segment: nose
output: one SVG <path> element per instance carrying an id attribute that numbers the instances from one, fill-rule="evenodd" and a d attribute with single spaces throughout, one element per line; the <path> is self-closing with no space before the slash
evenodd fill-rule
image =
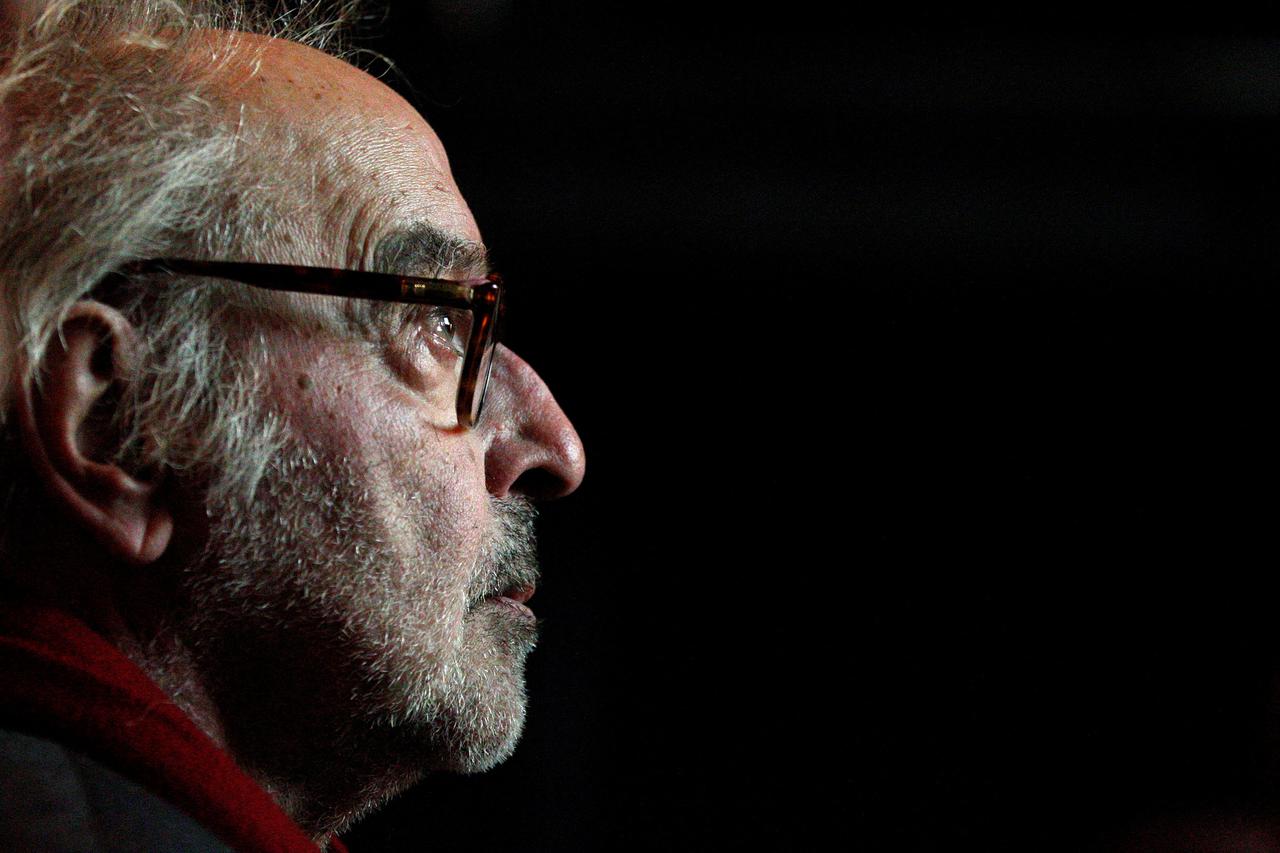
<path id="1" fill-rule="evenodd" d="M 500 498 L 515 493 L 532 498 L 547 499 L 568 495 L 580 485 L 585 470 L 585 453 L 578 434 L 539 375 L 526 362 L 500 344 L 495 353 L 488 393 L 479 427 L 487 442 L 485 453 L 486 486 L 490 494 Z"/>

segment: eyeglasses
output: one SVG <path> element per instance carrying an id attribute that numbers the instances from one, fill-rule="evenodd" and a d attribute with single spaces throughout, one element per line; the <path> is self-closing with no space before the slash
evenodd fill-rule
<path id="1" fill-rule="evenodd" d="M 474 428 L 483 409 L 497 341 L 497 323 L 502 305 L 503 284 L 500 276 L 492 273 L 480 279 L 457 281 L 351 270 L 273 264 L 177 259 L 155 259 L 131 262 L 119 270 L 124 275 L 159 273 L 202 276 L 230 280 L 269 290 L 347 297 L 397 303 L 430 305 L 441 310 L 430 320 L 434 328 L 429 330 L 453 357 L 451 367 L 457 384 L 456 409 L 459 426 Z"/>

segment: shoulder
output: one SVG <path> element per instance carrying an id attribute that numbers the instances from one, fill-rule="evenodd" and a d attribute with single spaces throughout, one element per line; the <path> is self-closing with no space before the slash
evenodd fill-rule
<path id="1" fill-rule="evenodd" d="M 196 853 L 224 853 L 230 849 L 183 812 L 149 790 L 97 762 L 54 741 L 0 727 L 0 778 L 6 781 L 0 788 L 0 850 L 45 850 L 54 853 L 123 853 L 127 851 L 192 851 Z"/>

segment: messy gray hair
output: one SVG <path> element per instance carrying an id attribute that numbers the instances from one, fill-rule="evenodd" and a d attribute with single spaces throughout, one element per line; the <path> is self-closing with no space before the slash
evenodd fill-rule
<path id="1" fill-rule="evenodd" d="M 216 84 L 232 58 L 261 48 L 241 32 L 280 37 L 342 55 L 341 36 L 357 18 L 358 3 L 305 0 L 294 4 L 192 0 L 40 0 L 6 8 L 0 2 L 0 308 L 0 545 L 14 518 L 9 509 L 27 469 L 13 435 L 12 408 L 18 383 L 38 382 L 37 367 L 68 310 L 127 260 L 162 256 L 228 257 L 254 250 L 245 241 L 267 217 L 233 192 L 246 155 L 234 122 L 215 101 Z M 138 328 L 144 349 L 136 380 L 115 407 L 124 455 L 139 466 L 190 471 L 235 460 L 234 470 L 220 470 L 214 487 L 250 496 L 275 446 L 251 404 L 259 381 L 251 359 L 232 359 L 218 314 L 224 302 L 219 288 L 167 280 L 162 287 L 125 284 L 114 288 L 111 300 Z"/>

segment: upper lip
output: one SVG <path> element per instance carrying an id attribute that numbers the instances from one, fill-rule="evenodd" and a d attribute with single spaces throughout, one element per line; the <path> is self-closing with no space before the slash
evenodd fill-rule
<path id="1" fill-rule="evenodd" d="M 536 587 L 531 585 L 516 586 L 510 587 L 502 591 L 500 595 L 518 602 L 523 603 L 527 602 L 534 594 Z"/>

